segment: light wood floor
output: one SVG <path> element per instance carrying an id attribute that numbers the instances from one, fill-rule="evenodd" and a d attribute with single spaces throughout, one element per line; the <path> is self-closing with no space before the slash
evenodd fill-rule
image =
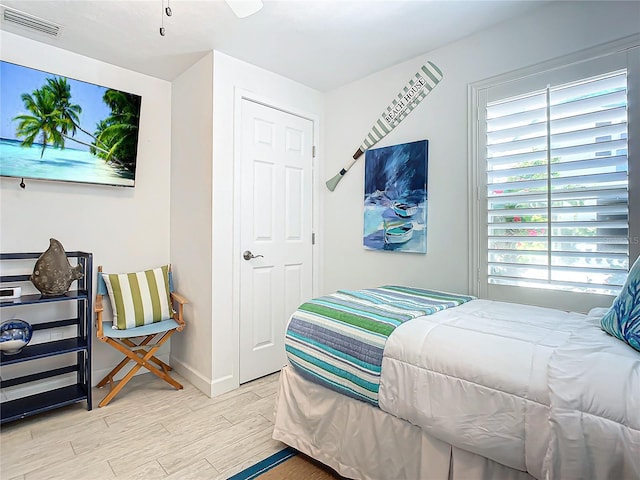
<path id="1" fill-rule="evenodd" d="M 136 376 L 108 406 L 98 409 L 97 404 L 105 394 L 105 389 L 93 389 L 94 408 L 91 412 L 86 410 L 86 402 L 3 425 L 0 431 L 0 479 L 5 480 L 52 479 L 56 480 L 149 479 L 201 479 L 212 480 L 225 479 L 264 458 L 284 448 L 283 444 L 272 439 L 273 415 L 278 377 L 277 373 L 241 386 L 238 390 L 210 399 L 180 377 L 175 376 L 184 386 L 184 390 L 177 391 L 150 374 Z"/>

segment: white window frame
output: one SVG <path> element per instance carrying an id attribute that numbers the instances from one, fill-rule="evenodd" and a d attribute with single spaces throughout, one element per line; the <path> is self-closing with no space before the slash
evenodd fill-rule
<path id="1" fill-rule="evenodd" d="M 605 294 L 592 294 L 535 288 L 488 284 L 486 161 L 484 151 L 484 138 L 486 134 L 486 127 L 481 120 L 480 110 L 487 102 L 496 99 L 488 97 L 489 93 L 499 91 L 500 99 L 522 93 L 523 89 L 532 91 L 544 88 L 551 78 L 555 84 L 565 83 L 626 67 L 628 82 L 628 128 L 629 258 L 630 266 L 640 254 L 640 34 L 629 37 L 563 57 L 471 84 L 468 88 L 468 100 L 469 135 L 468 142 L 469 176 L 469 234 L 471 251 L 469 257 L 469 292 L 481 298 L 538 305 L 575 311 L 584 312 L 595 306 L 610 306 L 613 297 Z"/>

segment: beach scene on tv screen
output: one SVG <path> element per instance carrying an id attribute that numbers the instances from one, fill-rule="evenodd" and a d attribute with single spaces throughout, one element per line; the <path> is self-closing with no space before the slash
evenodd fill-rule
<path id="1" fill-rule="evenodd" d="M 0 67 L 0 176 L 124 186 L 134 186 L 136 168 L 141 96 L 2 61 Z"/>

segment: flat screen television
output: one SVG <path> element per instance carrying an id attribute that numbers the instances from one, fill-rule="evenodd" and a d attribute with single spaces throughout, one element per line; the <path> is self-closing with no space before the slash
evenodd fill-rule
<path id="1" fill-rule="evenodd" d="M 141 96 L 6 62 L 0 60 L 0 176 L 134 187 L 135 182 L 141 102 Z"/>

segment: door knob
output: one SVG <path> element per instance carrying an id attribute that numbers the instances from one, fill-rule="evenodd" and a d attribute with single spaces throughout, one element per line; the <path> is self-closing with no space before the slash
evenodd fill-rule
<path id="1" fill-rule="evenodd" d="M 263 255 L 253 255 L 251 251 L 248 250 L 243 253 L 243 258 L 248 261 L 249 260 L 260 257 L 263 257 Z"/>

